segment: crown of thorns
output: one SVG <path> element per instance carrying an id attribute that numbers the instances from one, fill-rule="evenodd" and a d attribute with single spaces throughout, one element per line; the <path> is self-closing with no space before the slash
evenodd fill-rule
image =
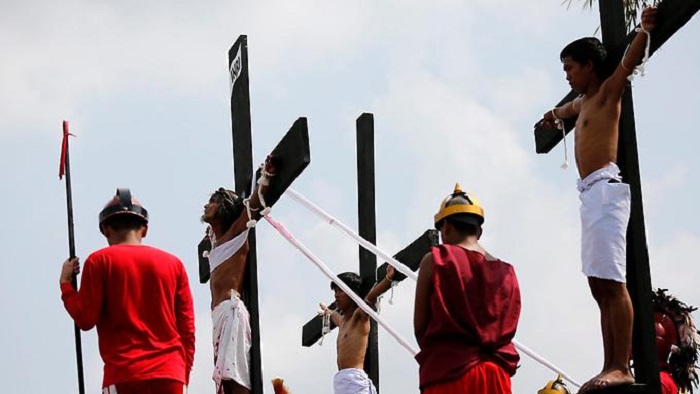
<path id="1" fill-rule="evenodd" d="M 233 207 L 234 206 L 241 201 L 241 197 L 234 192 L 221 187 L 214 192 L 214 196 L 218 199 L 220 203 L 222 203 L 227 206 Z"/>

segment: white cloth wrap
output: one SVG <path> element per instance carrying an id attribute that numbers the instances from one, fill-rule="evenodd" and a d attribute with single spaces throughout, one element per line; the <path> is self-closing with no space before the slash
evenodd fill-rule
<path id="1" fill-rule="evenodd" d="M 212 378 L 216 382 L 217 394 L 223 394 L 222 380 L 233 380 L 246 388 L 251 389 L 249 366 L 249 354 L 251 346 L 251 332 L 249 314 L 244 304 L 236 292 L 232 290 L 232 297 L 218 304 L 212 311 L 213 328 L 214 372 Z"/>
<path id="2" fill-rule="evenodd" d="M 215 247 L 209 252 L 208 257 L 210 268 L 210 272 L 213 272 L 218 266 L 231 257 L 244 245 L 247 239 L 249 230 L 247 229 L 242 233 L 230 240 L 222 244 Z"/>
<path id="3" fill-rule="evenodd" d="M 626 283 L 626 236 L 630 213 L 631 197 L 629 185 L 621 182 L 618 165 L 611 163 L 606 166 L 592 173 L 582 180 L 578 180 L 578 187 L 581 203 L 580 211 L 582 228 L 582 240 L 581 247 L 582 271 L 586 276 L 611 280 L 622 283 Z"/>
<path id="4" fill-rule="evenodd" d="M 353 368 L 346 368 L 337 372 L 334 377 L 334 394 L 376 394 L 377 392 L 372 382 L 364 370 Z"/>

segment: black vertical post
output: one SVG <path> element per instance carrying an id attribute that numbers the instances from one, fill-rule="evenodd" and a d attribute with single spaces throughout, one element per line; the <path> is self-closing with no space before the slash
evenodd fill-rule
<path id="1" fill-rule="evenodd" d="M 251 122 L 247 37 L 241 34 L 229 51 L 229 69 L 231 80 L 231 109 L 235 189 L 238 194 L 250 195 L 253 170 Z M 255 228 L 250 228 L 248 241 L 250 246 L 246 267 L 243 300 L 249 311 L 251 328 L 252 342 L 250 353 L 251 393 L 263 393 L 260 342 L 260 333 L 258 292 L 256 243 Z"/>
<path id="2" fill-rule="evenodd" d="M 619 129 L 618 160 L 624 181 L 630 185 L 631 193 L 631 213 L 627 233 L 627 286 L 634 307 L 633 346 L 635 380 L 649 386 L 649 393 L 660 393 L 660 375 L 657 357 L 653 316 L 652 289 L 641 192 L 641 184 L 631 85 L 629 81 L 623 95 Z M 621 48 L 626 36 L 623 2 L 619 0 L 613 1 L 599 1 L 602 37 L 606 48 Z"/>
<path id="3" fill-rule="evenodd" d="M 66 184 L 67 221 L 68 227 L 69 249 L 69 257 L 72 258 L 76 257 L 76 252 L 74 232 L 74 222 L 72 197 L 71 174 L 69 152 L 69 143 L 68 122 L 63 120 L 63 148 L 64 152 L 63 165 L 65 170 Z M 74 332 L 78 380 L 79 394 L 85 394 L 81 335 L 78 325 L 74 323 Z M 78 290 L 77 276 L 74 272 L 71 279 L 71 284 L 74 289 Z"/>
<path id="4" fill-rule="evenodd" d="M 373 115 L 369 113 L 363 113 L 356 121 L 357 141 L 358 214 L 359 236 L 376 245 L 375 181 L 374 138 L 374 124 Z M 379 387 L 378 329 L 376 321 L 370 319 L 371 324 L 367 351 L 365 358 L 364 368 L 378 391 Z M 365 293 L 369 291 L 376 281 L 376 270 L 377 264 L 375 255 L 360 246 L 359 253 L 360 275 Z"/>

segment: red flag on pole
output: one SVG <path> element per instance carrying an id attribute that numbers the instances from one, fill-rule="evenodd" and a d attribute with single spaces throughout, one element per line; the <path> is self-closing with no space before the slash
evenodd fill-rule
<path id="1" fill-rule="evenodd" d="M 68 121 L 64 120 L 63 123 L 63 133 L 61 153 L 60 158 L 59 175 L 59 179 L 61 179 L 65 173 L 65 162 L 67 147 L 67 140 L 69 135 L 74 136 L 73 134 L 69 133 L 69 125 Z"/>

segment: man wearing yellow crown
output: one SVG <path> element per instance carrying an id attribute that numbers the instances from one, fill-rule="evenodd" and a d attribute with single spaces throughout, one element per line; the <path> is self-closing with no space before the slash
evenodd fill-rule
<path id="1" fill-rule="evenodd" d="M 483 209 L 475 198 L 456 185 L 454 192 L 442 202 L 434 222 L 441 235 L 442 244 L 435 247 L 422 260 L 417 282 L 414 317 L 415 336 L 420 347 L 418 355 L 420 387 L 424 394 L 462 393 L 481 394 L 511 394 L 510 377 L 515 374 L 519 356 L 512 341 L 516 331 L 521 308 L 519 285 L 513 267 L 491 255 L 478 244 L 484 220 Z"/>

